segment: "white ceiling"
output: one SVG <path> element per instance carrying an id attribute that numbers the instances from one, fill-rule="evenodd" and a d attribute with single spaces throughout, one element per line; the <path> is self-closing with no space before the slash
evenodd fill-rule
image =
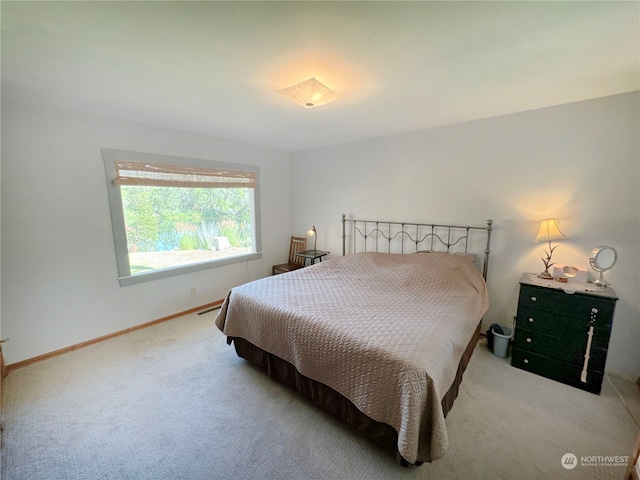
<path id="1" fill-rule="evenodd" d="M 2 98 L 25 102 L 38 102 L 291 151 L 304 150 L 616 94 L 640 89 L 640 2 L 628 2 L 200 2 L 2 2 Z M 338 102 L 307 110 L 272 93 L 313 75 L 344 96 Z"/>

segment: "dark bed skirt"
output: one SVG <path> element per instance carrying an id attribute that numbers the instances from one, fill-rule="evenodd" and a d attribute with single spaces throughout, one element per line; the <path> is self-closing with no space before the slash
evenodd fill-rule
<path id="1" fill-rule="evenodd" d="M 375 421 L 362 412 L 348 399 L 333 389 L 321 383 L 304 376 L 291 364 L 284 360 L 257 347 L 244 339 L 235 337 L 228 337 L 228 344 L 233 340 L 238 356 L 245 359 L 279 382 L 295 390 L 304 397 L 367 437 L 376 444 L 394 453 L 399 462 L 403 465 L 408 465 L 407 461 L 400 456 L 397 449 L 397 433 L 394 428 L 387 424 Z M 450 410 L 457 396 L 462 377 L 480 336 L 481 325 L 480 322 L 460 361 L 454 382 L 443 398 L 441 403 L 445 417 Z M 424 463 L 418 459 L 416 466 Z"/>

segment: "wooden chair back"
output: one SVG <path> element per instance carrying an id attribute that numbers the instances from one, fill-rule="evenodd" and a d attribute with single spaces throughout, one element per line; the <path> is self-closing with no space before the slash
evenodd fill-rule
<path id="1" fill-rule="evenodd" d="M 276 265 L 272 266 L 272 274 L 274 275 L 295 270 L 303 267 L 305 259 L 296 255 L 306 250 L 307 239 L 304 237 L 291 236 L 288 263 Z"/>
<path id="2" fill-rule="evenodd" d="M 305 259 L 296 255 L 306 250 L 306 246 L 307 240 L 305 237 L 298 237 L 292 236 L 290 241 L 289 262 L 291 264 L 297 264 L 302 265 Z"/>

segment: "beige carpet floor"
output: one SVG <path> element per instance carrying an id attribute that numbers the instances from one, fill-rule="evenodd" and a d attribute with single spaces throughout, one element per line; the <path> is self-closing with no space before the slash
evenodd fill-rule
<path id="1" fill-rule="evenodd" d="M 202 315 L 188 315 L 16 370 L 5 378 L 3 388 L 2 479 L 395 479 L 621 479 L 626 468 L 601 458 L 607 456 L 629 456 L 639 429 L 640 395 L 632 382 L 606 378 L 600 397 L 511 367 L 508 360 L 493 356 L 482 342 L 478 345 L 468 368 L 457 400 L 447 419 L 450 446 L 443 460 L 410 469 L 398 466 L 393 457 L 240 360 L 213 323 L 216 311 Z M 568 453 L 576 455 L 576 468 L 564 469 L 560 459 Z"/>

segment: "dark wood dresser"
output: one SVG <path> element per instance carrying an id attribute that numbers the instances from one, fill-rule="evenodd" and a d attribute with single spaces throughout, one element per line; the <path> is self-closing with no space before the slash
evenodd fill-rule
<path id="1" fill-rule="evenodd" d="M 600 394 L 617 296 L 610 287 L 603 288 L 592 284 L 574 283 L 563 283 L 538 278 L 536 274 L 523 274 L 521 280 L 512 357 L 512 366 L 597 394 Z"/>

